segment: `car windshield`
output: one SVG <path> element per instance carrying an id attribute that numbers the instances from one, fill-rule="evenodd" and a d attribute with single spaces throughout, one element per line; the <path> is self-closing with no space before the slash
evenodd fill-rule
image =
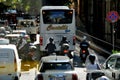
<path id="1" fill-rule="evenodd" d="M 116 62 L 116 66 L 115 67 L 116 69 L 120 69 L 120 58 L 118 58 Z"/>
<path id="2" fill-rule="evenodd" d="M 35 26 L 33 22 L 31 21 L 22 21 L 21 20 L 20 25 L 25 26 L 23 27 Z"/>
<path id="3" fill-rule="evenodd" d="M 45 72 L 47 70 L 73 70 L 73 68 L 71 64 L 69 63 L 43 63 L 42 67 L 41 68 L 40 72 Z"/>

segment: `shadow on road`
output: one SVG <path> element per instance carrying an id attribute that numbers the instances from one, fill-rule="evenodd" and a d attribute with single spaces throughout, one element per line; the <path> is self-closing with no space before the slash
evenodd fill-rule
<path id="1" fill-rule="evenodd" d="M 82 63 L 82 62 L 78 54 L 77 56 L 76 53 L 73 58 L 73 63 L 74 67 L 81 67 L 82 68 L 86 66 Z"/>

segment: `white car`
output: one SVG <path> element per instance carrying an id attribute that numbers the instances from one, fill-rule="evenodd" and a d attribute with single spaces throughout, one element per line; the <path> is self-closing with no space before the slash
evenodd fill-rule
<path id="1" fill-rule="evenodd" d="M 50 56 L 42 57 L 39 65 L 38 70 L 39 71 L 36 76 L 35 79 L 36 80 L 78 80 L 78 75 L 76 71 L 74 69 L 73 65 L 70 60 L 67 56 L 60 56 L 52 55 Z"/>
<path id="2" fill-rule="evenodd" d="M 117 54 L 113 54 L 109 56 L 103 65 L 103 68 L 102 69 L 107 77 L 108 77 L 112 80 L 120 80 L 120 53 L 115 53 Z"/>
<path id="3" fill-rule="evenodd" d="M 0 80 L 19 80 L 21 75 L 21 59 L 19 59 L 18 52 L 16 46 L 12 44 L 4 44 L 0 45 Z"/>

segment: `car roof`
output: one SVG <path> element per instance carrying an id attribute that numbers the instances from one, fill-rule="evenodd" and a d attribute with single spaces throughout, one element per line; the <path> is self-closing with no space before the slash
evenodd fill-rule
<path id="1" fill-rule="evenodd" d="M 114 56 L 115 57 L 120 57 L 120 53 L 116 53 L 109 56 L 112 57 Z"/>
<path id="2" fill-rule="evenodd" d="M 69 9 L 69 7 L 67 6 L 44 6 L 40 9 L 45 9 L 43 10 L 47 9 L 45 10 L 50 9 Z"/>
<path id="3" fill-rule="evenodd" d="M 25 30 L 13 30 L 13 33 L 23 33 L 27 34 L 27 31 Z"/>
<path id="4" fill-rule="evenodd" d="M 1 38 L 0 39 L 0 45 L 6 45 L 10 43 L 9 39 Z"/>
<path id="5" fill-rule="evenodd" d="M 13 44 L 10 44 L 6 45 L 0 45 L 0 49 L 4 48 L 8 49 L 6 48 L 11 49 L 16 49 L 16 46 Z"/>
<path id="6" fill-rule="evenodd" d="M 21 37 L 23 35 L 19 34 L 6 34 L 5 38 L 6 37 Z"/>
<path id="7" fill-rule="evenodd" d="M 57 56 L 59 55 L 55 56 L 57 55 L 53 55 L 49 56 L 43 57 L 42 56 L 41 61 L 44 62 L 48 63 L 46 62 L 51 63 L 55 63 L 66 62 L 70 62 L 70 61 L 69 57 L 65 56 Z"/>

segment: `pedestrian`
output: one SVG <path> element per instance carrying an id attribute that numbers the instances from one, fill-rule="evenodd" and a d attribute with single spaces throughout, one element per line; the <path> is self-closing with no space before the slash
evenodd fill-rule
<path id="1" fill-rule="evenodd" d="M 45 50 L 47 50 L 47 55 L 53 54 L 55 51 L 56 47 L 54 43 L 53 42 L 54 40 L 51 36 L 49 39 L 49 43 L 46 45 Z"/>
<path id="2" fill-rule="evenodd" d="M 87 71 L 87 73 L 86 80 L 91 80 L 92 76 L 91 75 L 92 71 L 96 70 L 100 70 L 102 68 L 100 68 L 98 60 L 96 55 L 91 53 L 92 54 L 89 54 L 86 60 L 85 64 Z M 94 80 L 94 79 L 93 78 L 93 80 Z"/>

